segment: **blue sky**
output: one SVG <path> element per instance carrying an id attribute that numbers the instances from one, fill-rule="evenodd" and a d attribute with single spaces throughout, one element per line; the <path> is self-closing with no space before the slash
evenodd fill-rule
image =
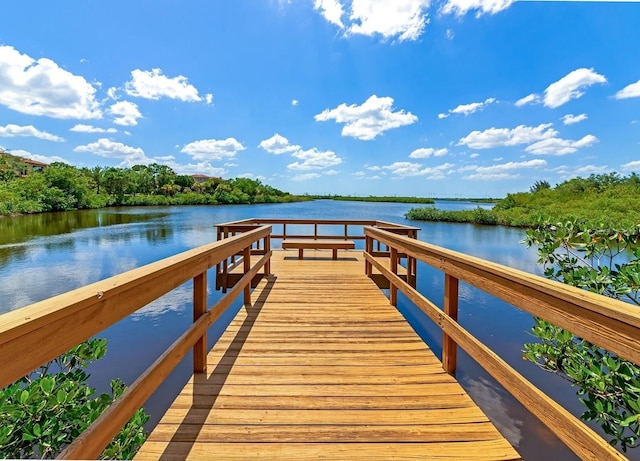
<path id="1" fill-rule="evenodd" d="M 553 185 L 568 178 L 615 171 L 623 175 L 640 169 L 640 2 L 526 2 L 506 0 L 270 0 L 194 1 L 154 0 L 94 2 L 70 0 L 62 3 L 23 0 L 3 3 L 0 36 L 0 145 L 16 154 L 47 162 L 64 161 L 76 166 L 125 166 L 155 162 L 170 165 L 177 173 L 254 178 L 292 193 L 490 197 L 526 190 L 537 180 L 547 180 Z"/>

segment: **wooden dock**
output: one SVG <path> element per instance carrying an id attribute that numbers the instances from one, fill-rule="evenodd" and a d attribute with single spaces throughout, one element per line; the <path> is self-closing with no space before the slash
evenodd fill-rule
<path id="1" fill-rule="evenodd" d="M 521 458 L 450 374 L 444 371 L 441 363 L 364 271 L 364 259 L 361 251 L 339 251 L 337 260 L 332 260 L 331 251 L 306 251 L 303 260 L 298 260 L 298 251 L 275 250 L 271 259 L 271 276 L 263 278 L 252 294 L 252 305 L 240 311 L 207 357 L 208 372 L 192 377 L 138 453 L 136 459 L 429 459 L 512 460 Z"/>

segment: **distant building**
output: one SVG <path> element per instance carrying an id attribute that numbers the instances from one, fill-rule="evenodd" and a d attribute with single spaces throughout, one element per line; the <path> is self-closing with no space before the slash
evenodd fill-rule
<path id="1" fill-rule="evenodd" d="M 24 177 L 31 173 L 44 171 L 49 165 L 45 163 L 29 159 L 22 158 L 20 159 L 25 166 L 21 173 L 21 176 Z"/>
<path id="2" fill-rule="evenodd" d="M 213 179 L 213 178 L 203 174 L 193 174 L 192 176 L 194 179 L 196 183 L 203 183 L 207 181 L 209 179 Z"/>

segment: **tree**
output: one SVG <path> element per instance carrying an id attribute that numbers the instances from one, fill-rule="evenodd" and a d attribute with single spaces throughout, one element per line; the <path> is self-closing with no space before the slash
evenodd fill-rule
<path id="1" fill-rule="evenodd" d="M 613 445 L 619 443 L 623 451 L 640 445 L 640 367 L 541 319 L 535 319 L 532 332 L 541 342 L 524 345 L 524 357 L 547 371 L 557 374 L 576 386 L 586 410 L 582 415 L 583 420 L 597 420 Z M 556 224 L 544 223 L 527 232 L 525 244 L 538 246 L 539 262 L 543 264 L 545 276 L 584 289 L 640 306 L 640 226 L 625 230 L 579 226 L 572 221 Z"/>
<path id="2" fill-rule="evenodd" d="M 530 192 L 533 193 L 543 190 L 550 189 L 551 187 L 548 181 L 544 180 L 539 180 L 534 183 L 534 185 L 530 187 Z"/>
<path id="3" fill-rule="evenodd" d="M 84 370 L 88 365 L 105 356 L 107 343 L 105 339 L 93 339 L 83 343 L 0 391 L 0 458 L 23 458 L 28 457 L 53 458 L 84 431 L 126 388 L 120 380 L 111 381 L 111 394 L 105 393 L 95 397 L 95 390 L 87 385 L 88 375 Z M 143 409 L 139 409 L 132 418 L 102 453 L 101 458 L 131 459 L 145 439 L 143 424 L 149 419 Z"/>

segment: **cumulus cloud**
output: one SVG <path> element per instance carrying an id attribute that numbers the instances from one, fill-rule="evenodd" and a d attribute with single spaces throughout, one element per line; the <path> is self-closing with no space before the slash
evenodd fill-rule
<path id="1" fill-rule="evenodd" d="M 221 177 L 227 173 L 227 169 L 212 166 L 209 162 L 205 161 L 194 163 L 180 164 L 174 161 L 173 158 L 165 159 L 162 157 L 155 157 L 154 160 L 169 167 L 178 174 L 183 175 L 203 174 L 214 177 Z"/>
<path id="2" fill-rule="evenodd" d="M 301 147 L 297 145 L 290 144 L 288 139 L 276 133 L 270 138 L 261 141 L 258 147 L 262 148 L 268 152 L 276 155 L 295 152 L 301 149 Z"/>
<path id="3" fill-rule="evenodd" d="M 74 148 L 74 152 L 86 152 L 104 157 L 113 158 L 124 159 L 123 165 L 146 164 L 152 161 L 146 157 L 143 149 L 129 146 L 106 138 L 100 138 L 98 141 L 84 145 L 81 145 Z"/>
<path id="4" fill-rule="evenodd" d="M 344 14 L 344 10 L 342 5 L 339 0 L 314 0 L 314 9 L 318 10 L 326 20 L 342 29 L 345 28 L 341 18 Z"/>
<path id="5" fill-rule="evenodd" d="M 106 129 L 84 124 L 77 124 L 69 130 L 74 132 L 93 133 L 116 133 L 118 129 L 112 128 L 108 128 Z"/>
<path id="6" fill-rule="evenodd" d="M 48 164 L 56 162 L 60 162 L 68 164 L 71 164 L 71 162 L 59 156 L 47 156 L 39 154 L 35 154 L 28 151 L 17 149 L 19 150 L 12 150 L 11 154 L 21 158 L 25 158 L 37 161 Z"/>
<path id="7" fill-rule="evenodd" d="M 382 168 L 389 171 L 393 175 L 401 177 L 425 176 L 429 179 L 440 179 L 444 178 L 447 171 L 452 169 L 454 165 L 450 163 L 446 163 L 435 167 L 423 167 L 421 163 L 407 162 L 395 162 Z"/>
<path id="8" fill-rule="evenodd" d="M 438 118 L 442 119 L 447 117 L 452 114 L 463 114 L 467 116 L 477 111 L 481 110 L 488 105 L 496 102 L 496 98 L 489 98 L 482 102 L 478 102 L 458 105 L 456 108 L 448 110 L 448 113 L 444 113 L 438 114 Z"/>
<path id="9" fill-rule="evenodd" d="M 211 161 L 222 160 L 226 158 L 234 157 L 238 152 L 246 149 L 243 145 L 234 138 L 231 137 L 224 140 L 208 139 L 191 142 L 182 148 L 181 152 L 190 155 L 195 160 Z"/>
<path id="10" fill-rule="evenodd" d="M 569 125 L 578 123 L 587 119 L 587 115 L 584 113 L 579 115 L 567 114 L 561 118 L 563 119 L 562 120 L 565 125 Z"/>
<path id="11" fill-rule="evenodd" d="M 535 104 L 540 102 L 541 100 L 539 95 L 535 94 L 529 94 L 529 95 L 522 98 L 517 101 L 516 100 L 515 106 L 517 107 L 521 107 L 528 104 Z"/>
<path id="12" fill-rule="evenodd" d="M 442 14 L 453 14 L 457 16 L 465 16 L 469 11 L 476 10 L 476 17 L 480 17 L 484 14 L 495 14 L 508 8 L 516 0 L 447 0 L 440 10 Z"/>
<path id="13" fill-rule="evenodd" d="M 411 158 L 427 158 L 432 156 L 436 157 L 445 156 L 449 151 L 445 148 L 438 149 L 430 148 L 420 148 L 411 152 L 409 156 Z"/>
<path id="14" fill-rule="evenodd" d="M 628 85 L 624 88 L 615 94 L 615 99 L 623 99 L 636 97 L 640 97 L 640 80 L 636 82 Z"/>
<path id="15" fill-rule="evenodd" d="M 477 153 L 472 153 L 469 157 L 472 159 L 477 158 L 481 155 Z"/>
<path id="16" fill-rule="evenodd" d="M 473 168 L 466 168 L 466 170 L 471 170 L 475 173 L 464 176 L 464 179 L 473 180 L 483 180 L 487 181 L 492 180 L 499 180 L 514 179 L 521 176 L 515 170 L 535 168 L 539 168 L 547 166 L 547 161 L 540 159 L 534 159 L 529 161 L 517 162 L 510 162 L 488 166 L 480 166 Z"/>
<path id="17" fill-rule="evenodd" d="M 32 115 L 45 116 L 62 119 L 97 119 L 103 116 L 95 98 L 96 88 L 82 77 L 63 69 L 50 59 L 42 58 L 36 60 L 10 46 L 0 46 L 0 104 L 19 112 Z"/>
<path id="18" fill-rule="evenodd" d="M 393 97 L 379 97 L 372 94 L 360 107 L 354 104 L 348 106 L 344 103 L 333 109 L 327 109 L 315 116 L 315 121 L 327 121 L 333 119 L 338 123 L 343 123 L 342 136 L 350 136 L 362 140 L 371 140 L 388 130 L 415 123 L 418 119 L 416 116 L 403 110 L 393 112 Z"/>
<path id="19" fill-rule="evenodd" d="M 0 137 L 35 137 L 40 139 L 58 142 L 63 142 L 64 138 L 53 134 L 36 129 L 33 125 L 21 126 L 14 124 L 9 124 L 5 126 L 0 126 Z"/>
<path id="20" fill-rule="evenodd" d="M 300 150 L 292 154 L 293 157 L 301 160 L 287 165 L 288 169 L 299 171 L 322 169 L 338 165 L 342 163 L 342 159 L 336 155 L 334 151 L 320 151 L 315 148 L 307 150 Z"/>
<path id="21" fill-rule="evenodd" d="M 137 104 L 127 101 L 119 101 L 110 106 L 107 112 L 114 117 L 113 119 L 113 123 L 123 126 L 136 126 L 139 118 L 143 118 L 139 110 Z"/>
<path id="22" fill-rule="evenodd" d="M 321 174 L 317 173 L 303 173 L 305 174 L 300 174 L 293 177 L 292 180 L 297 181 L 304 181 L 309 180 L 316 179 L 322 176 Z"/>
<path id="23" fill-rule="evenodd" d="M 552 108 L 556 108 L 574 99 L 577 99 L 584 95 L 584 90 L 589 87 L 595 84 L 603 84 L 607 82 L 606 77 L 597 73 L 592 69 L 580 68 L 571 72 L 559 80 L 548 86 L 545 90 L 544 101 L 544 106 Z"/>
<path id="24" fill-rule="evenodd" d="M 513 129 L 501 128 L 492 128 L 482 131 L 473 131 L 459 141 L 458 145 L 466 145 L 473 149 L 484 149 L 505 146 L 514 146 L 520 144 L 527 144 L 554 137 L 559 133 L 551 128 L 552 124 L 541 124 L 536 127 L 532 127 L 520 125 Z"/>
<path id="25" fill-rule="evenodd" d="M 165 97 L 173 99 L 177 99 L 186 102 L 196 102 L 204 100 L 199 96 L 198 91 L 193 85 L 189 84 L 187 78 L 181 75 L 171 78 L 165 76 L 160 68 L 155 68 L 150 71 L 144 71 L 137 69 L 131 72 L 132 79 L 125 84 L 125 90 L 128 95 L 148 99 L 156 100 Z M 204 96 L 208 104 L 212 101 L 213 96 L 209 94 Z"/>
<path id="26" fill-rule="evenodd" d="M 554 155 L 559 156 L 575 153 L 579 148 L 588 147 L 599 141 L 594 135 L 587 135 L 577 141 L 573 141 L 554 137 L 542 140 L 528 146 L 525 150 L 531 154 L 540 155 Z"/>
<path id="27" fill-rule="evenodd" d="M 635 160 L 621 165 L 622 170 L 627 171 L 640 171 L 640 160 Z"/>
<path id="28" fill-rule="evenodd" d="M 399 42 L 407 40 L 415 40 L 420 37 L 429 21 L 427 11 L 431 0 L 352 0 L 349 12 L 346 0 L 314 0 L 314 8 L 329 22 L 344 31 L 346 36 L 355 35 L 380 36 L 385 40 L 394 38 Z"/>

